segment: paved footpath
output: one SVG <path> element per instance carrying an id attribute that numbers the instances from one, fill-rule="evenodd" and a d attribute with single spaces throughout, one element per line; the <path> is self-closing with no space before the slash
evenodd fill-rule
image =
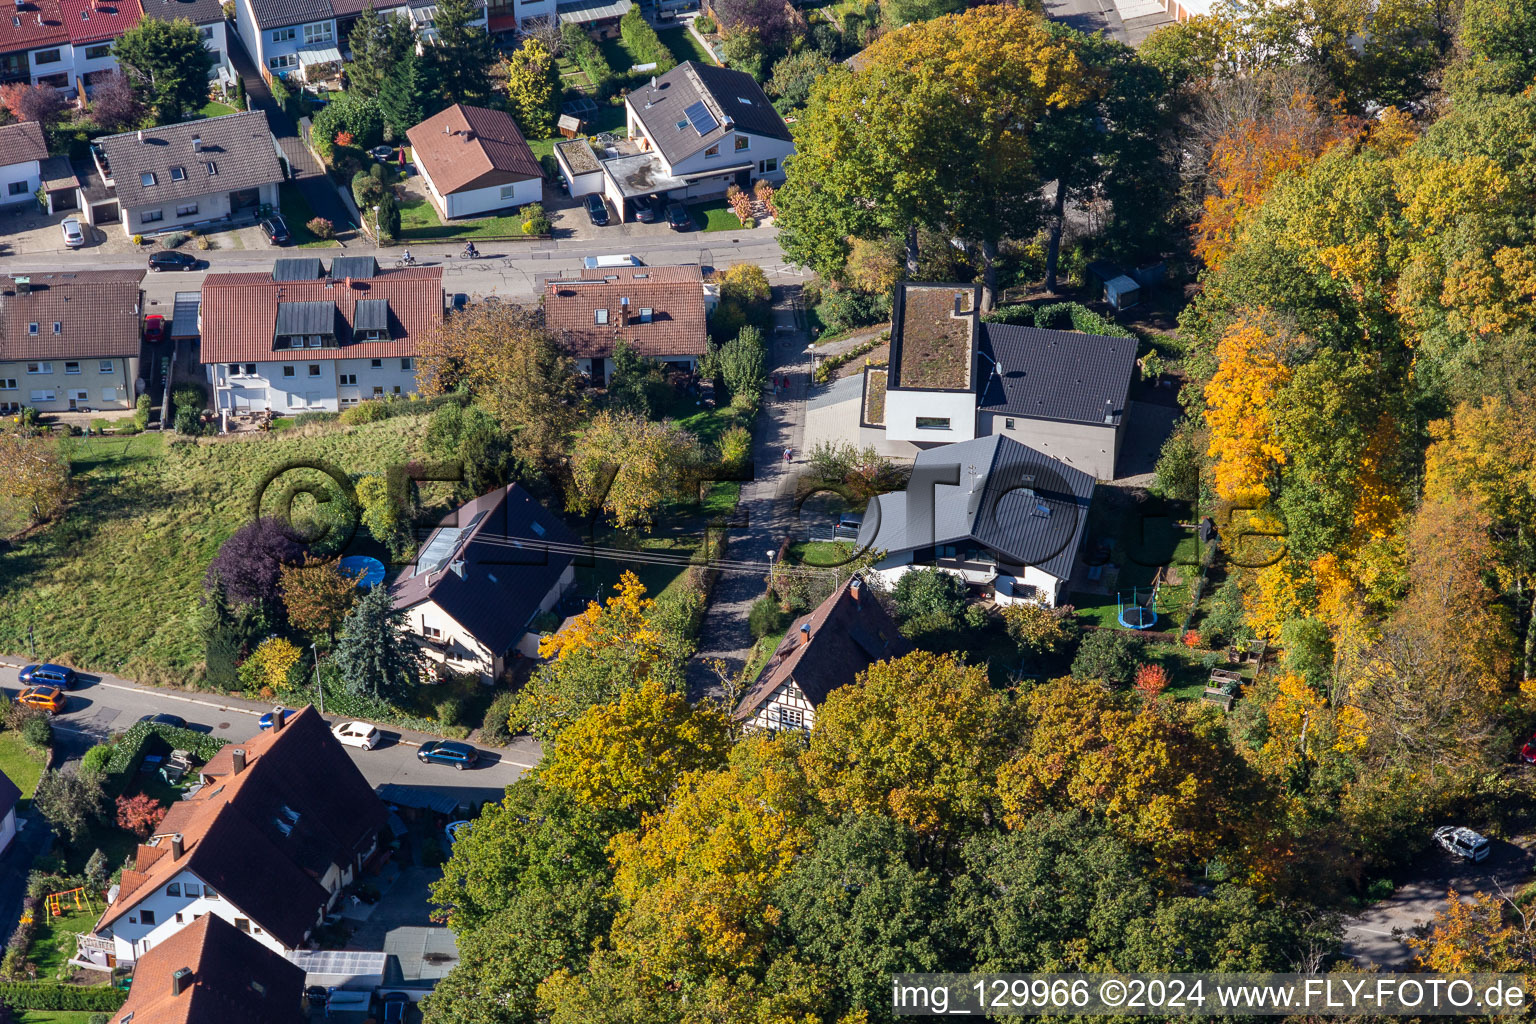
<path id="1" fill-rule="evenodd" d="M 810 385 L 807 339 L 797 311 L 799 287 L 775 290 L 774 323 L 768 358 L 770 375 L 789 375 L 789 392 L 768 393 L 755 425 L 753 454 L 754 478 L 743 485 L 735 519 L 746 525 L 732 530 L 726 542 L 725 560 L 762 563 L 762 571 L 722 571 L 717 581 L 699 635 L 698 653 L 690 665 L 690 689 L 695 699 L 718 691 L 718 681 L 705 662 L 718 658 L 738 672 L 745 664 L 753 642 L 748 623 L 751 605 L 766 592 L 769 552 L 777 552 L 793 521 L 794 481 L 803 457 L 800 447 L 804 427 L 806 400 Z M 791 450 L 794 464 L 786 465 L 783 455 L 786 448 Z"/>

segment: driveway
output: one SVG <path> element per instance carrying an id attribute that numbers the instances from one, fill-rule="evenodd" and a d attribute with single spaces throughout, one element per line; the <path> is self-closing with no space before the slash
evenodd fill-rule
<path id="1" fill-rule="evenodd" d="M 1393 896 L 1346 920 L 1343 941 L 1343 954 L 1363 966 L 1375 964 L 1388 968 L 1406 967 L 1414 957 L 1404 938 L 1428 922 L 1445 906 L 1448 890 L 1455 889 L 1464 899 L 1479 891 L 1495 894 L 1501 889 L 1510 893 L 1530 880 L 1533 862 L 1531 838 L 1522 838 L 1514 842 L 1495 841 L 1489 857 L 1477 865 L 1451 856 L 1438 848 L 1420 857 L 1409 870 L 1408 880 L 1401 883 Z"/>

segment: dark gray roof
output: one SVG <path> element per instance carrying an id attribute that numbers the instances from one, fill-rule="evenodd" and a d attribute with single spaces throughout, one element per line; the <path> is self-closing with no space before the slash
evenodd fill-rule
<path id="1" fill-rule="evenodd" d="M 377 272 L 377 262 L 374 256 L 352 256 L 350 257 L 337 257 L 332 262 L 330 274 L 333 279 L 341 280 L 346 278 L 359 279 L 372 279 Z"/>
<path id="2" fill-rule="evenodd" d="M 100 138 L 98 142 L 108 163 L 117 196 L 124 207 L 132 208 L 280 182 L 283 177 L 265 111 L 254 110 Z M 146 173 L 155 175 L 153 185 L 143 184 Z M 193 138 L 200 139 L 200 150 L 193 150 Z M 179 169 L 183 177 L 178 180 L 174 169 Z"/>
<path id="3" fill-rule="evenodd" d="M 1068 578 L 1085 529 L 1095 481 L 1092 476 L 1003 435 L 995 435 L 918 452 L 913 469 L 914 480 L 929 479 L 929 483 L 878 497 L 870 502 L 858 538 L 858 545 L 893 555 L 915 552 L 926 559 L 925 550 L 938 545 L 976 544 L 992 550 L 1005 566 L 1035 566 L 1059 579 Z"/>
<path id="4" fill-rule="evenodd" d="M 1136 355 L 1137 340 L 1009 325 L 982 324 L 981 351 L 996 360 L 997 372 L 989 373 L 982 386 L 979 408 L 997 413 L 1068 422 L 1098 424 L 1119 422 L 1125 411 Z M 981 373 L 992 370 L 992 363 L 984 358 Z"/>
<path id="5" fill-rule="evenodd" d="M 141 0 L 142 6 L 146 15 L 164 21 L 169 21 L 184 17 L 197 25 L 207 25 L 222 22 L 224 17 L 220 0 Z"/>
<path id="6" fill-rule="evenodd" d="M 744 72 L 687 61 L 655 79 L 655 85 L 646 84 L 628 95 L 629 105 L 643 124 L 647 134 L 670 163 L 677 162 L 716 143 L 732 130 L 789 141 L 788 129 L 755 80 Z M 702 102 L 707 119 L 688 118 L 689 110 Z M 702 134 L 694 126 L 696 122 L 706 126 L 714 126 Z"/>
<path id="7" fill-rule="evenodd" d="M 549 551 L 545 544 L 575 545 L 576 535 L 515 483 L 476 498 L 445 518 L 421 549 L 417 563 L 391 586 L 396 609 L 405 609 L 430 599 L 494 654 L 503 655 L 523 636 L 546 594 L 556 585 L 573 556 Z"/>
<path id="8" fill-rule="evenodd" d="M 356 303 L 353 326 L 354 331 L 387 330 L 389 325 L 389 305 L 387 299 L 363 299 Z"/>
<path id="9" fill-rule="evenodd" d="M 5 817 L 19 803 L 22 794 L 17 786 L 4 773 L 0 771 L 0 823 Z"/>
<path id="10" fill-rule="evenodd" d="M 251 6 L 257 25 L 264 29 L 330 19 L 335 15 L 330 0 L 251 0 Z"/>
<path id="11" fill-rule="evenodd" d="M 273 261 L 272 280 L 276 282 L 293 281 L 309 281 L 318 280 L 324 276 L 321 261 L 318 257 L 304 257 L 300 258 L 280 258 Z"/>
<path id="12" fill-rule="evenodd" d="M 334 334 L 336 330 L 336 305 L 329 301 L 303 301 L 299 302 L 279 302 L 274 333 L 279 336 L 298 335 Z"/>
<path id="13" fill-rule="evenodd" d="M 170 332 L 171 338 L 189 338 L 198 336 L 199 332 L 198 318 L 201 302 L 201 292 L 175 292 L 174 310 Z"/>

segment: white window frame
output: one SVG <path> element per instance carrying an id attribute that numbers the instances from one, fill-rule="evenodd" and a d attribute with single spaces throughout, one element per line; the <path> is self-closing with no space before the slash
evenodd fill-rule
<path id="1" fill-rule="evenodd" d="M 400 361 L 400 369 L 403 371 L 410 371 L 414 369 L 414 364 L 413 357 L 402 357 Z"/>
<path id="2" fill-rule="evenodd" d="M 16 378 L 0 378 L 0 390 L 18 390 L 18 383 Z"/>
<path id="3" fill-rule="evenodd" d="M 739 152 L 748 151 L 751 145 L 750 136 L 739 133 L 734 135 L 734 152 Z"/>
<path id="4" fill-rule="evenodd" d="M 295 27 L 290 26 L 284 28 L 276 29 L 271 32 L 271 42 L 277 42 L 291 41 L 296 39 L 297 31 Z"/>
<path id="5" fill-rule="evenodd" d="M 56 391 L 49 389 L 35 389 L 30 392 L 30 399 L 33 403 L 42 402 L 49 402 L 56 401 Z"/>
<path id="6" fill-rule="evenodd" d="M 38 375 L 50 375 L 54 372 L 52 361 L 42 361 L 40 362 L 29 362 L 27 365 L 27 373 Z"/>
<path id="7" fill-rule="evenodd" d="M 79 375 L 81 372 L 81 364 L 77 361 L 68 361 L 64 363 L 66 375 Z"/>
<path id="8" fill-rule="evenodd" d="M 777 173 L 779 168 L 779 158 L 768 158 L 759 162 L 758 166 L 760 174 Z"/>
<path id="9" fill-rule="evenodd" d="M 140 212 L 140 223 L 143 224 L 158 222 L 163 220 L 163 210 L 145 210 Z"/>
<path id="10" fill-rule="evenodd" d="M 115 387 L 101 388 L 102 401 L 105 403 L 114 403 L 118 402 L 117 391 Z"/>
<path id="11" fill-rule="evenodd" d="M 177 217 L 196 216 L 199 211 L 199 205 L 195 203 L 178 205 L 176 212 Z"/>
<path id="12" fill-rule="evenodd" d="M 114 360 L 110 359 L 98 360 L 98 373 L 113 373 L 115 368 Z"/>
<path id="13" fill-rule="evenodd" d="M 303 27 L 305 45 L 309 45 L 334 41 L 334 28 L 330 22 L 307 23 Z"/>

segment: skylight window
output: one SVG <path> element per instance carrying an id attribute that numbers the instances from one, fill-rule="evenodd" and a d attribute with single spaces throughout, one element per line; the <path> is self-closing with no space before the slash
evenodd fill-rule
<path id="1" fill-rule="evenodd" d="M 184 167 L 178 166 L 174 166 L 170 169 L 172 181 L 183 181 L 186 177 L 186 172 Z"/>
<path id="2" fill-rule="evenodd" d="M 144 187 L 151 187 L 157 184 L 156 175 L 152 172 L 143 172 L 141 175 L 141 185 Z"/>
<path id="3" fill-rule="evenodd" d="M 39 324 L 34 322 L 28 324 L 28 335 L 37 335 L 39 332 Z"/>
<path id="4" fill-rule="evenodd" d="M 206 164 L 207 173 L 211 176 L 216 176 L 218 172 L 216 161 L 208 161 Z"/>
<path id="5" fill-rule="evenodd" d="M 606 325 L 609 321 L 609 311 L 605 308 L 601 308 L 594 311 L 595 324 L 600 325 Z"/>
<path id="6" fill-rule="evenodd" d="M 747 97 L 737 96 L 738 102 L 749 107 L 753 105 L 753 101 Z"/>

